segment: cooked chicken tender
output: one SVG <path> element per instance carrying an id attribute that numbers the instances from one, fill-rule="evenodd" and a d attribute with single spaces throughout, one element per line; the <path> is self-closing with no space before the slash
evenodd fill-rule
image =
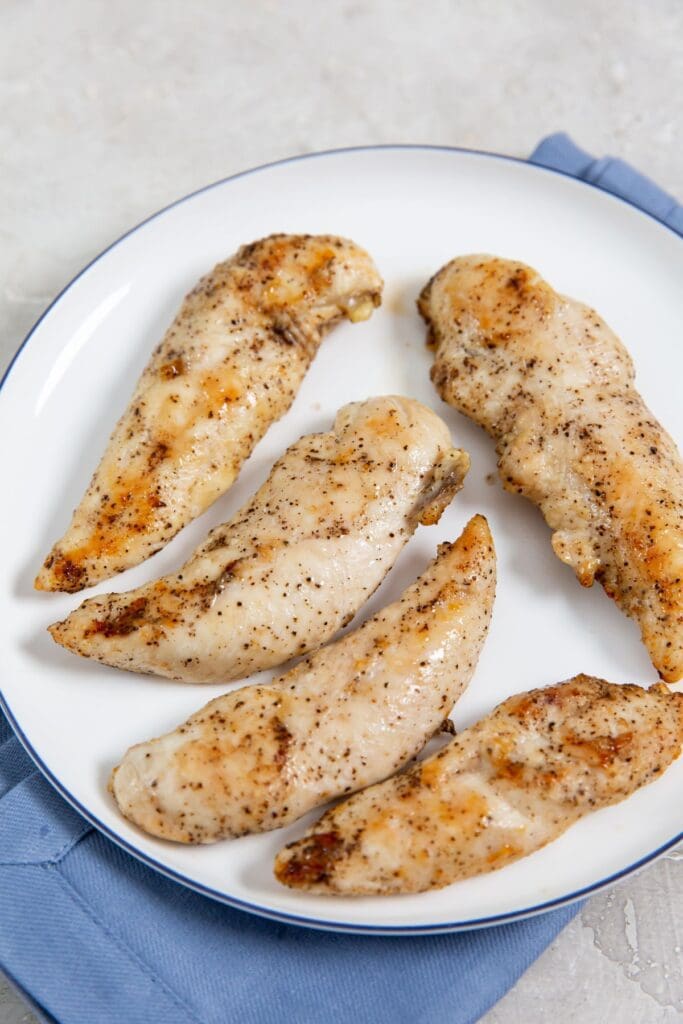
<path id="1" fill-rule="evenodd" d="M 413 399 L 382 396 L 346 406 L 338 413 L 332 432 L 305 436 L 290 448 L 274 466 L 266 483 L 229 523 L 215 529 L 179 572 L 128 592 L 92 598 L 49 630 L 56 641 L 74 652 L 120 668 L 194 682 L 220 682 L 235 679 L 278 664 L 320 646 L 350 620 L 382 580 L 419 523 L 434 523 L 462 483 L 470 463 L 466 453 L 453 448 L 447 427 L 436 414 Z"/>
<path id="2" fill-rule="evenodd" d="M 495 555 L 486 520 L 475 516 L 455 543 L 440 545 L 438 557 L 398 601 L 376 614 L 357 630 L 311 656 L 270 684 L 244 687 L 214 700 L 172 733 L 131 748 L 111 776 L 110 788 L 124 816 L 152 835 L 187 843 L 208 843 L 225 837 L 269 830 L 289 823 L 320 804 L 386 777 L 415 755 L 444 721 L 473 674 L 488 627 L 495 590 Z"/>
<path id="3" fill-rule="evenodd" d="M 202 279 L 187 298 L 139 380 L 129 406 L 115 428 L 102 459 L 65 535 L 54 545 L 34 583 L 39 590 L 76 592 L 122 571 L 150 557 L 230 487 L 244 462 L 269 426 L 288 410 L 327 330 L 343 318 L 365 320 L 380 301 L 382 281 L 368 254 L 352 242 L 332 236 L 275 235 L 244 247 Z"/>
<path id="4" fill-rule="evenodd" d="M 446 265 L 425 288 L 417 304 L 429 327 L 434 353 L 432 379 L 442 398 L 485 428 L 496 439 L 501 479 L 506 490 L 522 494 L 539 506 L 553 532 L 552 545 L 558 557 L 572 568 L 585 587 L 597 579 L 624 612 L 639 624 L 645 645 L 660 676 L 671 683 L 683 677 L 683 465 L 676 445 L 646 406 L 634 386 L 634 366 L 624 346 L 595 311 L 574 300 L 558 295 L 534 270 L 518 262 L 485 256 L 464 256 Z"/>
<path id="5" fill-rule="evenodd" d="M 464 731 L 437 754 L 335 806 L 310 828 L 304 837 L 281 850 L 274 867 L 277 878 L 286 885 L 319 894 L 370 895 L 422 892 L 497 869 L 541 848 L 586 814 L 621 800 L 658 777 L 679 754 L 683 740 L 683 694 L 670 693 L 662 683 L 646 691 L 638 686 L 613 684 L 581 674 L 567 682 L 511 697 L 476 725 Z"/>

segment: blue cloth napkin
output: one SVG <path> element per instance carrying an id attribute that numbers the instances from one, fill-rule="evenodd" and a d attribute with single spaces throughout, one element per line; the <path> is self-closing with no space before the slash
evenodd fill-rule
<path id="1" fill-rule="evenodd" d="M 472 1024 L 507 990 L 577 911 L 575 906 L 520 922 L 467 934 L 387 938 L 332 934 L 267 921 L 215 903 L 153 872 L 90 827 L 45 781 L 3 721 L 0 750 L 0 964 L 16 986 L 30 994 L 43 1019 L 68 1024 L 259 1024 L 292 1020 L 300 1024 L 344 1024 L 366 1020 L 378 1024 Z"/>
<path id="2" fill-rule="evenodd" d="M 382 1024 L 472 1024 L 501 997 L 579 909 L 576 905 L 519 922 L 465 934 L 395 938 L 332 934 L 266 921 L 212 902 L 151 871 L 94 830 L 56 793 L 34 766 L 0 712 L 0 964 L 14 986 L 23 991 L 40 1020 L 62 1024 L 261 1024 L 291 1020 L 301 1024 L 348 1024 L 359 1020 Z M 623 196 L 683 232 L 683 210 L 667 195 L 620 160 L 594 160 L 561 134 L 542 141 L 531 160 L 570 173 Z"/>
<path id="3" fill-rule="evenodd" d="M 617 195 L 654 216 L 683 236 L 683 206 L 672 196 L 663 190 L 648 178 L 620 159 L 611 157 L 595 158 L 579 147 L 564 133 L 556 133 L 542 140 L 530 157 L 530 162 L 567 173 Z"/>

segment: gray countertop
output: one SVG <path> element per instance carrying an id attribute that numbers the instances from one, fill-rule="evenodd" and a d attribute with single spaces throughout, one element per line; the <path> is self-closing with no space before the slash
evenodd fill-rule
<path id="1" fill-rule="evenodd" d="M 206 0 L 198 5 L 174 0 L 88 0 L 6 0 L 0 6 L 0 278 L 0 358 L 4 366 L 46 303 L 92 256 L 131 225 L 182 194 L 241 169 L 292 154 L 333 147 L 381 142 L 430 142 L 527 155 L 542 135 L 562 128 L 595 153 L 613 152 L 631 161 L 671 191 L 683 196 L 683 7 L 678 0 L 601 0 L 561 4 L 544 0 L 392 0 L 354 2 Z M 587 903 L 582 912 L 484 1020 L 486 1024 L 522 1022 L 668 1024 L 683 1020 L 683 852 L 678 852 Z M 0 980 L 0 1024 L 17 1024 L 35 1019 Z"/>

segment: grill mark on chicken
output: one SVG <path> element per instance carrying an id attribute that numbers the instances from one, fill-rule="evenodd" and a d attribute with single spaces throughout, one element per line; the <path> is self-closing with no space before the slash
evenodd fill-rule
<path id="1" fill-rule="evenodd" d="M 308 830 L 305 836 L 284 848 L 275 859 L 275 875 L 283 884 L 320 894 L 373 895 L 422 892 L 497 869 L 543 847 L 588 813 L 617 802 L 657 778 L 680 753 L 683 740 L 683 694 L 670 693 L 663 683 L 647 690 L 580 675 L 564 683 L 511 697 L 478 723 L 458 735 L 436 755 L 336 805 Z"/>
<path id="2" fill-rule="evenodd" d="M 418 303 L 434 352 L 432 379 L 442 398 L 485 428 L 497 442 L 498 464 L 503 487 L 538 504 L 553 532 L 552 545 L 557 557 L 572 567 L 581 584 L 589 587 L 596 578 L 623 611 L 638 622 L 645 645 L 661 677 L 672 683 L 683 677 L 683 464 L 673 441 L 645 405 L 634 385 L 634 366 L 623 345 L 594 310 L 554 292 L 534 270 L 516 262 L 483 256 L 464 256 L 446 265 L 423 290 Z"/>
<path id="3" fill-rule="evenodd" d="M 76 592 L 149 558 L 231 486 L 241 466 L 268 427 L 288 410 L 326 332 L 343 317 L 356 321 L 367 318 L 380 301 L 382 281 L 369 256 L 352 242 L 330 236 L 274 235 L 249 245 L 205 276 L 190 293 L 139 379 L 129 406 L 115 428 L 102 459 L 65 535 L 54 545 L 34 583 L 37 589 Z"/>
<path id="4" fill-rule="evenodd" d="M 116 614 L 111 615 L 105 619 L 95 619 L 90 628 L 91 632 L 103 634 L 107 638 L 115 636 L 127 636 L 139 628 L 145 621 L 145 613 L 148 601 L 144 596 L 132 602 Z"/>

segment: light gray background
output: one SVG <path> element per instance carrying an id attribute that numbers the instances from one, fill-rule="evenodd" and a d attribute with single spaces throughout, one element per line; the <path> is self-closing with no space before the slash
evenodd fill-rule
<path id="1" fill-rule="evenodd" d="M 364 143 L 413 142 L 452 144 L 526 156 L 543 134 L 563 128 L 596 154 L 613 153 L 630 160 L 683 199 L 683 4 L 678 0 L 581 0 L 570 3 L 553 0 L 392 0 L 210 0 L 191 4 L 185 0 L 0 0 L 0 358 L 4 366 L 37 316 L 63 285 L 106 244 L 145 216 L 183 194 L 241 169 L 296 153 Z M 575 1024 L 671 1024 L 683 1020 L 683 851 L 673 854 L 612 891 L 597 895 L 505 998 L 484 1019 L 484 1024 Z M 0 1024 L 35 1020 L 0 979 Z"/>

